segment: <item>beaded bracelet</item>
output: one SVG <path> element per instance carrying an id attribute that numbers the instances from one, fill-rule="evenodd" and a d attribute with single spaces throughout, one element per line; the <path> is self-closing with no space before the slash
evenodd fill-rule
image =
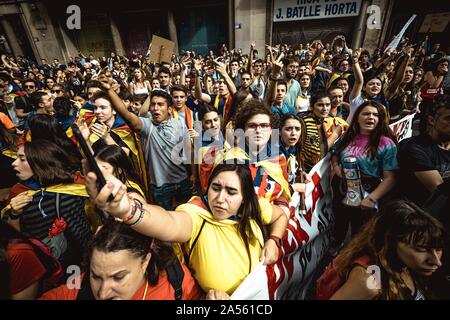
<path id="1" fill-rule="evenodd" d="M 126 222 L 130 220 L 134 217 L 138 207 L 137 202 L 140 200 L 133 199 L 133 203 L 132 208 L 130 214 L 126 217 L 122 219 L 121 218 L 117 218 L 114 220 L 125 223 Z"/>
<path id="2" fill-rule="evenodd" d="M 141 222 L 144 216 L 145 212 L 145 211 L 142 207 L 140 213 L 140 214 L 138 219 L 134 222 L 131 224 L 126 224 L 129 225 L 131 227 L 136 225 Z"/>
<path id="3" fill-rule="evenodd" d="M 137 199 L 133 199 L 135 200 L 136 207 L 140 210 L 140 214 L 137 220 L 134 222 L 130 224 L 128 224 L 126 225 L 132 226 L 136 225 L 141 222 L 144 216 L 145 212 L 145 210 L 142 203 Z"/>

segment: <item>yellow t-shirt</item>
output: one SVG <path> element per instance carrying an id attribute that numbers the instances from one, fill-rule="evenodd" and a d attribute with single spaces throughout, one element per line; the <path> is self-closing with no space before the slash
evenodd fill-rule
<path id="1" fill-rule="evenodd" d="M 193 226 L 191 238 L 185 245 L 186 251 L 189 253 L 193 242 L 197 236 L 204 220 L 206 221 L 196 243 L 190 258 L 190 265 L 194 272 L 194 276 L 202 289 L 206 292 L 211 289 L 221 290 L 227 292 L 230 296 L 249 274 L 249 261 L 247 251 L 239 232 L 239 222 L 228 219 L 219 221 L 214 218 L 212 214 L 207 209 L 199 197 L 193 197 L 188 203 L 178 206 L 176 211 L 183 211 L 190 214 L 193 222 Z M 264 243 L 262 232 L 253 219 L 251 225 L 252 233 L 256 235 L 256 240 L 254 236 L 249 244 L 251 259 L 251 266 L 252 270 L 259 262 L 259 259 Z M 264 198 L 259 199 L 263 224 L 269 224 L 272 218 L 272 209 L 270 203 Z"/>
<path id="2" fill-rule="evenodd" d="M 327 137 L 330 133 L 331 135 L 333 124 L 336 125 L 340 124 L 345 129 L 346 129 L 350 126 L 349 125 L 346 121 L 341 118 L 337 117 L 326 117 L 324 121 L 326 127 Z"/>

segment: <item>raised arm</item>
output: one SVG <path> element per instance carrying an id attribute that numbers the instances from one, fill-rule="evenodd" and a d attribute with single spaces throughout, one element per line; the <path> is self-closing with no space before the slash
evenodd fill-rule
<path id="1" fill-rule="evenodd" d="M 251 74 L 253 75 L 252 71 L 252 67 L 254 52 L 253 53 L 255 46 L 255 45 L 253 42 L 250 47 L 249 59 L 247 67 L 247 71 Z"/>
<path id="2" fill-rule="evenodd" d="M 198 100 L 205 101 L 203 102 L 210 103 L 211 101 L 211 97 L 207 94 L 202 93 L 200 74 L 201 68 L 200 61 L 198 60 L 193 60 L 193 71 L 194 69 L 196 75 L 195 84 L 195 98 Z"/>
<path id="3" fill-rule="evenodd" d="M 100 75 L 98 79 L 102 85 L 104 90 L 106 91 L 112 102 L 112 106 L 117 113 L 121 116 L 132 130 L 139 133 L 142 128 L 141 121 L 138 116 L 127 110 L 126 106 L 117 94 L 112 88 L 111 83 L 111 75 L 108 70 L 108 72 Z"/>
<path id="4" fill-rule="evenodd" d="M 387 65 L 387 63 L 391 61 L 395 56 L 391 52 L 387 51 L 383 56 L 384 57 L 379 58 L 375 63 L 374 61 L 373 67 L 377 69 L 381 67 L 383 65 Z"/>
<path id="5" fill-rule="evenodd" d="M 188 213 L 167 211 L 159 206 L 150 205 L 141 201 L 144 199 L 139 199 L 143 205 L 143 214 L 138 207 L 132 218 L 125 222 L 138 232 L 147 236 L 156 238 L 162 241 L 175 242 L 186 242 L 190 239 L 192 231 L 192 219 Z M 131 216 L 133 204 L 136 205 L 136 200 L 131 199 L 127 196 L 126 187 L 117 180 L 109 181 L 98 193 L 96 184 L 97 180 L 96 176 L 93 172 L 89 172 L 86 177 L 86 189 L 92 200 L 99 209 L 107 212 L 114 217 L 122 220 Z M 112 193 L 115 183 L 122 185 L 112 201 L 108 201 L 108 198 Z"/>
<path id="6" fill-rule="evenodd" d="M 349 96 L 349 101 L 353 101 L 352 100 L 360 95 L 363 87 L 363 76 L 359 63 L 359 58 L 361 51 L 360 47 L 359 49 L 354 50 L 354 51 L 352 55 L 353 64 L 353 68 L 355 79 L 355 81 L 351 92 Z"/>
<path id="7" fill-rule="evenodd" d="M 385 96 L 387 100 L 389 100 L 394 97 L 404 77 L 407 65 L 410 60 L 410 58 L 409 54 L 404 56 L 398 61 L 399 65 L 396 71 L 395 72 L 393 79 L 388 86 L 386 91 L 386 95 Z"/>
<path id="8" fill-rule="evenodd" d="M 224 80 L 229 90 L 231 95 L 234 95 L 237 91 L 236 87 L 233 81 L 229 76 L 226 69 L 226 64 L 221 62 L 219 62 L 216 60 L 214 60 L 215 65 L 216 63 L 216 67 L 215 69 L 219 72 L 221 76 Z"/>
<path id="9" fill-rule="evenodd" d="M 278 82 L 273 79 L 279 79 L 281 75 L 281 72 L 283 65 L 281 61 L 280 57 L 282 58 L 282 56 L 280 56 L 277 60 L 272 63 L 271 73 L 269 77 L 269 81 L 268 93 L 266 98 L 269 106 L 272 106 L 275 100 L 276 96 L 276 91 L 277 83 Z"/>

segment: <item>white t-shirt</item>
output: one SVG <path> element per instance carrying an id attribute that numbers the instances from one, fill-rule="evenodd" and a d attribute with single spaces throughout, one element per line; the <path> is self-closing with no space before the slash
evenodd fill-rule
<path id="1" fill-rule="evenodd" d="M 349 115 L 346 121 L 346 122 L 350 124 L 352 120 L 353 116 L 358 108 L 362 105 L 365 101 L 361 95 L 361 94 L 350 101 L 350 106 Z"/>

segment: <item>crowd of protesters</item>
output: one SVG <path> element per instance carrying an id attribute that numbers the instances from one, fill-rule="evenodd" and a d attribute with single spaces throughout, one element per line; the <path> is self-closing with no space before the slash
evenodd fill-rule
<path id="1" fill-rule="evenodd" d="M 450 299 L 450 270 L 448 233 L 450 229 L 450 53 L 426 38 L 415 43 L 404 37 L 396 49 L 368 51 L 363 48 L 349 48 L 343 35 L 324 45 L 320 40 L 296 46 L 285 45 L 267 46 L 263 55 L 251 43 L 247 49 L 228 50 L 224 44 L 216 54 L 211 51 L 205 56 L 188 51 L 163 63 L 151 61 L 149 52 L 126 57 L 112 53 L 108 58 L 80 55 L 65 61 L 41 59 L 40 64 L 25 57 L 2 56 L 0 70 L 0 299 L 40 299 L 73 300 L 100 299 L 227 299 L 260 261 L 267 265 L 277 262 L 289 219 L 293 217 L 290 206 L 293 193 L 305 193 L 311 179 L 308 172 L 328 155 L 332 180 L 334 225 L 327 269 L 317 270 L 317 299 Z M 354 158 L 364 192 L 357 207 L 344 202 L 350 186 L 346 181 L 347 159 Z M 389 125 L 414 114 L 414 136 L 399 142 Z M 376 278 L 365 270 L 371 265 L 380 266 L 380 286 L 365 285 Z M 69 268 L 81 266 L 80 285 L 70 285 Z M 79 139 L 86 143 L 100 171 L 87 161 Z"/>

